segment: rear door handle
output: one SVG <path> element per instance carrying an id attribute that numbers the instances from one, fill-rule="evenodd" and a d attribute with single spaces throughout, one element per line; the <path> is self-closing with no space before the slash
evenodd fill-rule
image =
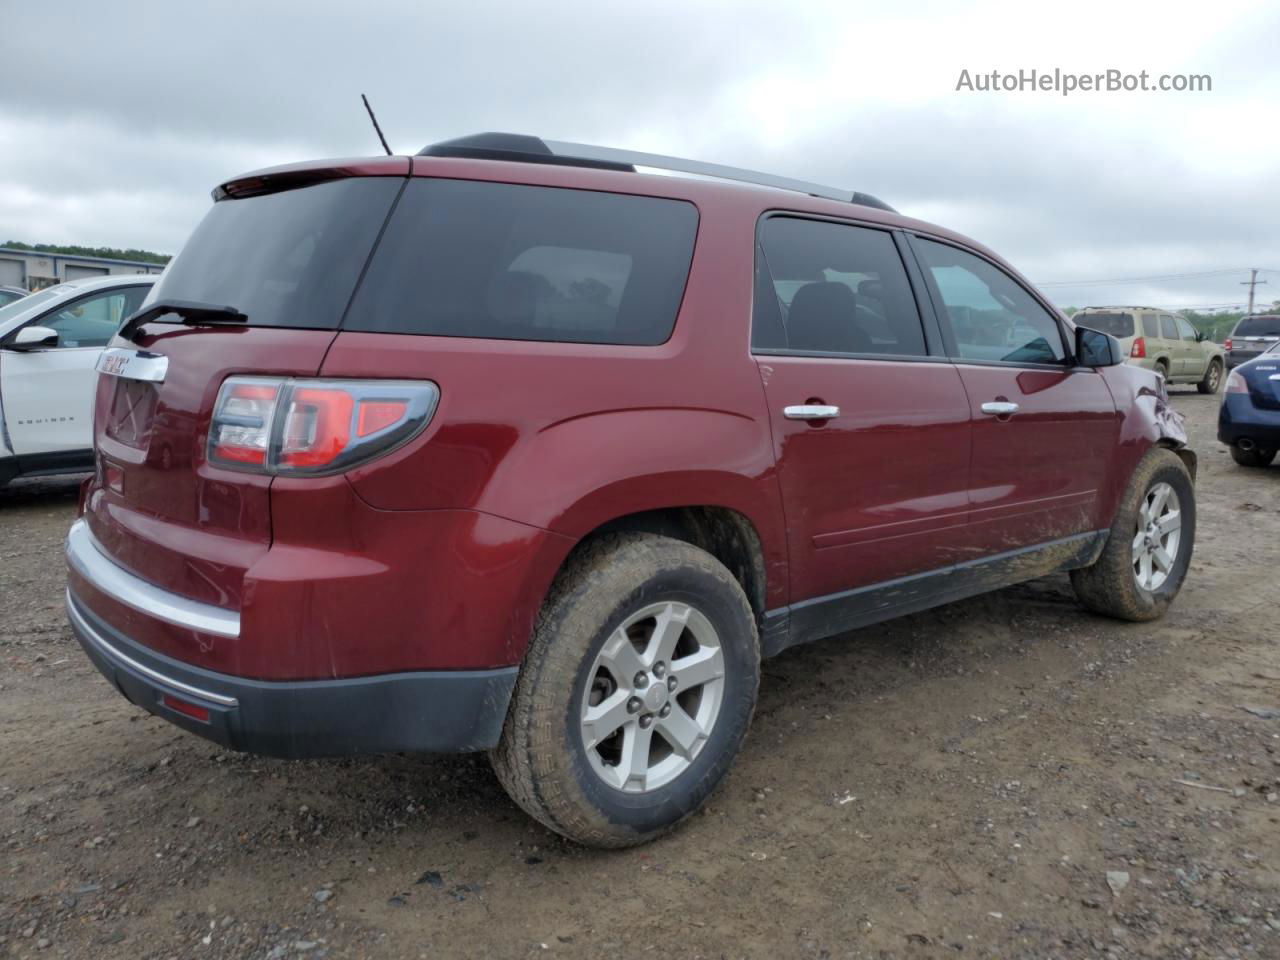
<path id="1" fill-rule="evenodd" d="M 1017 403 L 1005 401 L 984 402 L 981 407 L 982 412 L 986 414 L 998 416 L 1008 416 L 1018 412 L 1019 406 Z"/>
<path id="2" fill-rule="evenodd" d="M 795 420 L 825 420 L 834 418 L 839 416 L 840 411 L 837 406 L 823 405 L 795 405 L 785 407 L 783 411 L 785 418 Z"/>

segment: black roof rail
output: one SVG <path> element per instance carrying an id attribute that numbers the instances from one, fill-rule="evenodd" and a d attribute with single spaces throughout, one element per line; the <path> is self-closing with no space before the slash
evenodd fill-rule
<path id="1" fill-rule="evenodd" d="M 803 193 L 808 195 L 896 212 L 892 207 L 871 195 L 734 167 L 654 154 L 560 141 L 548 141 L 529 135 L 490 132 L 471 135 L 430 145 L 418 152 L 419 156 L 504 160 L 597 168 L 633 172 L 638 166 L 717 179 L 723 179 Z"/>

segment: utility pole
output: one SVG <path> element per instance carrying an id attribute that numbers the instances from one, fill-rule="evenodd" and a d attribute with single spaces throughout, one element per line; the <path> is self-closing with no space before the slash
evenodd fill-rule
<path id="1" fill-rule="evenodd" d="M 1251 315 L 1254 311 L 1255 293 L 1255 286 L 1268 283 L 1266 280 L 1258 281 L 1257 276 L 1258 270 L 1255 268 L 1251 270 L 1251 279 L 1248 281 L 1242 281 L 1240 285 L 1248 285 L 1249 289 L 1248 308 L 1247 315 Z"/>

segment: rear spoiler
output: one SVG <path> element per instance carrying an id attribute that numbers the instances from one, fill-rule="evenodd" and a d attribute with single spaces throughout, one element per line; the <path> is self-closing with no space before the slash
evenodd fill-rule
<path id="1" fill-rule="evenodd" d="M 335 159 L 287 165 L 263 169 L 242 175 L 219 185 L 210 193 L 214 201 L 247 197 L 278 192 L 349 177 L 366 176 L 408 176 L 410 172 L 410 158 L 402 156 L 387 157 Z"/>

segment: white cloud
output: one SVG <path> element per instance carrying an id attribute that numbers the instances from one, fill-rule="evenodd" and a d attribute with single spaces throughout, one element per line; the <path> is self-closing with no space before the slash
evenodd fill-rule
<path id="1" fill-rule="evenodd" d="M 1280 269 L 1274 198 L 1280 194 L 1280 127 L 1271 122 L 1280 88 L 1274 53 L 1280 10 L 1256 0 L 1219 0 L 1208 29 L 1202 4 L 1083 1 L 1055 7 L 1009 2 L 881 4 L 748 0 L 636 5 L 500 2 L 426 5 L 403 0 L 353 7 L 328 0 L 263 3 L 221 0 L 197 6 L 143 0 L 121 7 L 64 0 L 51 9 L 22 4 L 8 11 L 0 48 L 7 78 L 0 90 L 0 238 L 176 249 L 208 203 L 208 190 L 225 177 L 276 162 L 377 152 L 357 94 L 369 92 L 394 148 L 411 153 L 431 140 L 499 128 L 694 157 L 866 190 L 907 211 L 973 235 L 1040 280 L 1175 273 L 1253 265 Z M 1212 93 L 956 93 L 959 72 L 1056 68 L 1079 73 L 1114 69 L 1212 74 Z M 1241 296 L 1234 277 L 1155 286 L 1143 294 L 1167 302 L 1216 302 Z M 1062 299 L 1133 296 L 1131 287 L 1052 289 Z"/>

